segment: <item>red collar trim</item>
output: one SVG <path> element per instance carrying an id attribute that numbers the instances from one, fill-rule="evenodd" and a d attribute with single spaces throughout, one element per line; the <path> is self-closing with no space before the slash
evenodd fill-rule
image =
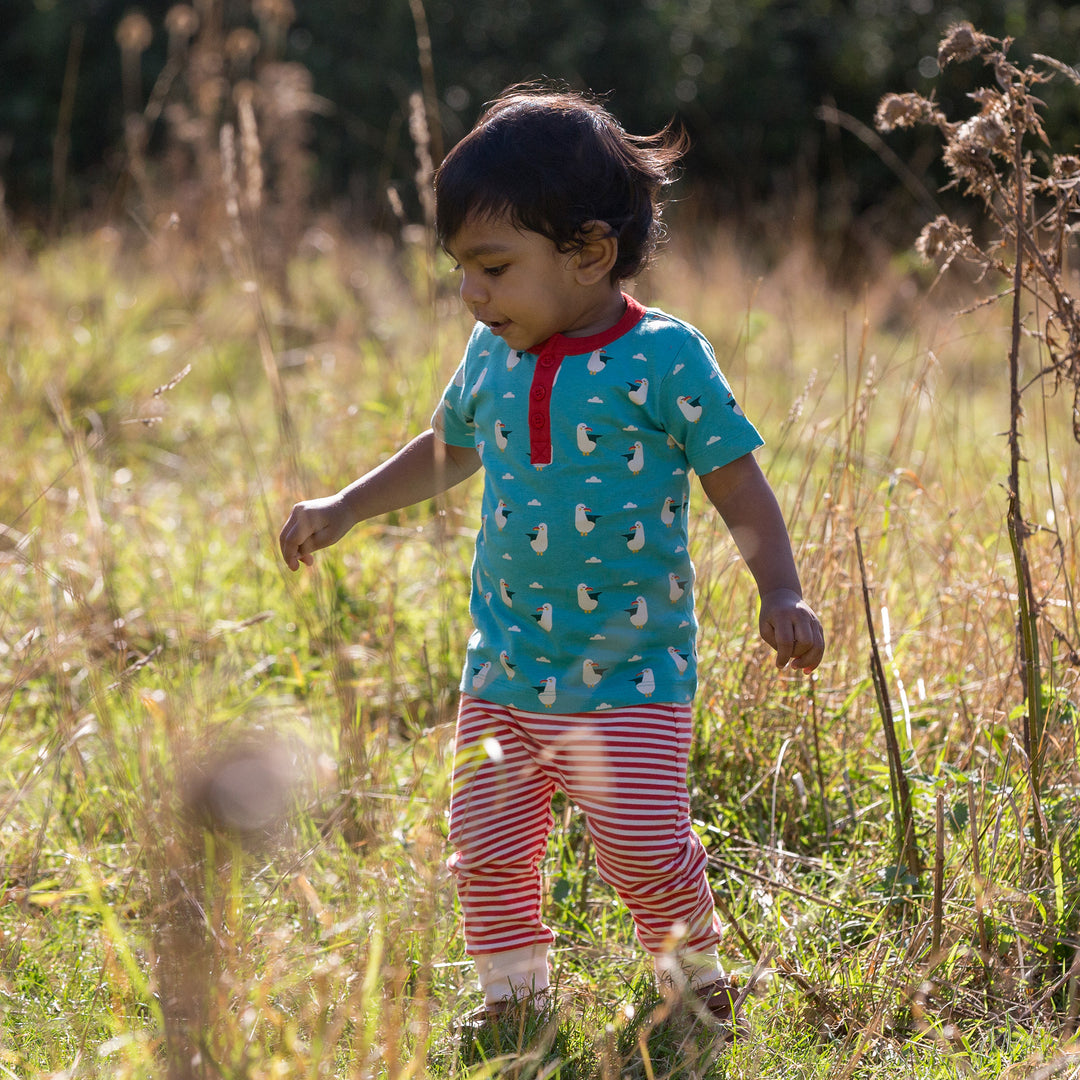
<path id="1" fill-rule="evenodd" d="M 615 324 L 603 331 L 584 337 L 575 337 L 557 333 L 527 351 L 534 355 L 553 353 L 561 357 L 583 355 L 604 347 L 632 330 L 646 314 L 646 308 L 630 295 L 622 293 L 626 309 Z"/>
<path id="2" fill-rule="evenodd" d="M 606 330 L 586 337 L 570 337 L 556 333 L 540 345 L 526 351 L 536 356 L 537 360 L 529 393 L 530 462 L 539 468 L 552 462 L 552 450 L 550 424 L 550 412 L 551 394 L 557 373 L 564 357 L 590 354 L 613 342 L 634 328 L 646 314 L 646 308 L 624 292 L 626 309 L 618 321 Z"/>

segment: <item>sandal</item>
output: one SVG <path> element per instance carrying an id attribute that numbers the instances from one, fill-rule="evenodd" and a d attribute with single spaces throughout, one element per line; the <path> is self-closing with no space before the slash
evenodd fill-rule
<path id="1" fill-rule="evenodd" d="M 727 1033 L 727 1037 L 737 1036 L 744 1037 L 749 1033 L 749 1025 L 738 1014 L 746 992 L 739 993 L 737 981 L 721 978 L 690 991 L 690 1010 L 701 1019 L 714 1024 Z"/>
<path id="2" fill-rule="evenodd" d="M 553 995 L 545 990 L 516 997 L 511 997 L 482 1005 L 467 1015 L 459 1024 L 462 1029 L 475 1031 L 491 1024 L 495 1024 L 513 1015 L 520 1015 L 527 1010 L 539 1014 L 545 1013 L 553 1009 L 555 1003 Z"/>

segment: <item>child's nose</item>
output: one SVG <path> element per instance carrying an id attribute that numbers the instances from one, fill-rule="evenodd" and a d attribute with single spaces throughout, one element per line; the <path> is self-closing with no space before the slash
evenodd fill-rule
<path id="1" fill-rule="evenodd" d="M 461 281 L 460 294 L 462 301 L 469 306 L 474 306 L 486 300 L 486 292 L 483 287 L 483 280 L 479 275 L 470 273 L 463 273 Z"/>

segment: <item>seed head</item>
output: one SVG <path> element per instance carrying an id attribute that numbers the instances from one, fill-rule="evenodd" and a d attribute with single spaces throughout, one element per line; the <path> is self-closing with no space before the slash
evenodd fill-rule
<path id="1" fill-rule="evenodd" d="M 931 261 L 943 254 L 951 254 L 957 250 L 965 238 L 965 232 L 945 215 L 940 215 L 924 227 L 914 246 L 919 255 L 927 261 Z"/>
<path id="2" fill-rule="evenodd" d="M 1055 176 L 1062 178 L 1072 178 L 1080 174 L 1080 158 L 1076 155 L 1067 154 L 1065 155 L 1056 155 L 1053 159 L 1053 172 Z"/>
<path id="3" fill-rule="evenodd" d="M 939 67 L 943 68 L 950 62 L 963 62 L 974 58 L 995 45 L 994 39 L 974 29 L 970 22 L 963 22 L 951 26 L 939 45 L 938 60 Z"/>
<path id="4" fill-rule="evenodd" d="M 990 154 L 991 146 L 979 137 L 976 126 L 981 118 L 977 117 L 964 123 L 948 143 L 943 154 L 943 159 L 957 182 L 963 181 L 969 194 L 988 196 L 993 189 L 996 173 Z"/>
<path id="5" fill-rule="evenodd" d="M 974 117 L 961 126 L 957 134 L 957 139 L 969 139 L 995 151 L 1006 149 L 1008 141 L 1008 128 L 1001 113 L 996 110 L 992 110 Z"/>
<path id="6" fill-rule="evenodd" d="M 887 132 L 900 128 L 912 127 L 919 123 L 932 122 L 935 117 L 935 111 L 931 102 L 917 93 L 906 93 L 902 94 L 888 93 L 879 101 L 875 116 L 875 126 L 881 131 Z"/>

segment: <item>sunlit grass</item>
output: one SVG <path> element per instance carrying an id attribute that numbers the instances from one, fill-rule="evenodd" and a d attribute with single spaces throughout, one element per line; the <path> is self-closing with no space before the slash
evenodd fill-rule
<path id="1" fill-rule="evenodd" d="M 652 1025 L 657 1003 L 627 915 L 596 875 L 580 817 L 563 803 L 548 856 L 547 916 L 560 935 L 554 963 L 563 1009 L 557 1025 L 463 1044 L 455 1022 L 477 1004 L 445 859 L 448 761 L 468 595 L 477 480 L 431 504 L 361 525 L 311 571 L 289 575 L 276 555 L 275 533 L 295 498 L 332 491 L 423 428 L 468 332 L 447 281 L 429 290 L 423 253 L 320 235 L 289 270 L 290 295 L 251 291 L 167 234 L 137 241 L 110 230 L 67 240 L 3 268 L 13 287 L 0 298 L 0 400 L 6 437 L 0 463 L 0 877 L 0 1069 L 21 1077 L 339 1077 L 994 1076 L 1060 1063 L 1077 1015 L 1077 691 L 1069 585 L 1077 580 L 1078 478 L 1065 401 L 1031 402 L 1030 517 L 1057 530 L 1035 537 L 1033 569 L 1058 657 L 1043 809 L 1059 852 L 1035 852 L 1019 731 L 1012 572 L 1004 526 L 1003 319 L 991 307 L 958 319 L 902 275 L 873 282 L 856 298 L 828 292 L 809 260 L 757 277 L 719 240 L 697 253 L 672 245 L 640 294 L 704 326 L 746 408 L 769 440 L 761 456 L 789 516 L 808 595 L 824 618 L 830 654 L 814 682 L 775 673 L 756 635 L 752 583 L 702 500 L 696 500 L 702 667 L 691 799 L 728 931 L 726 961 L 743 979 L 764 973 L 747 1006 L 751 1036 L 716 1054 Z M 912 793 L 923 874 L 897 872 L 890 778 L 869 659 L 854 529 L 866 550 L 871 606 Z M 222 819 L 223 771 L 241 750 L 254 764 L 261 797 Z M 260 318 L 269 325 L 292 424 L 285 434 L 254 340 Z M 936 796 L 944 794 L 941 950 L 932 956 Z"/>

